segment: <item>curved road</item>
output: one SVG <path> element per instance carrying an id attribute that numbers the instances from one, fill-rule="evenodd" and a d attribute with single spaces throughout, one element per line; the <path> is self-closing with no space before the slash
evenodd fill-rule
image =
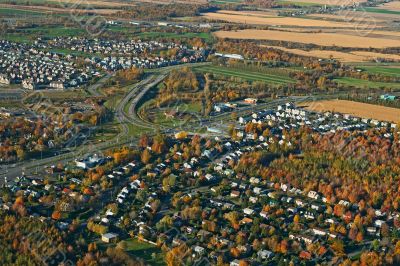
<path id="1" fill-rule="evenodd" d="M 7 180 L 12 180 L 21 175 L 24 174 L 28 175 L 33 173 L 39 168 L 45 165 L 50 165 L 60 162 L 65 164 L 67 162 L 80 157 L 84 154 L 93 153 L 97 153 L 102 150 L 104 150 L 123 144 L 131 143 L 134 139 L 129 137 L 127 123 L 144 128 L 155 128 L 155 126 L 150 123 L 143 121 L 138 117 L 136 112 L 131 113 L 127 113 L 123 110 L 129 102 L 133 103 L 134 107 L 131 108 L 136 109 L 137 104 L 150 88 L 163 80 L 169 71 L 187 66 L 191 66 L 208 64 L 210 63 L 193 63 L 191 64 L 187 64 L 170 66 L 158 69 L 154 74 L 150 74 L 147 78 L 136 84 L 130 86 L 131 88 L 125 96 L 120 102 L 117 107 L 116 114 L 117 118 L 121 125 L 122 131 L 111 140 L 104 142 L 94 144 L 89 140 L 85 141 L 78 147 L 74 147 L 66 149 L 61 149 L 61 154 L 41 159 L 22 162 L 3 166 L 0 170 L 0 185 L 4 183 L 4 177 L 7 177 Z M 99 86 L 112 76 L 110 75 L 106 75 L 100 79 L 97 83 L 89 87 L 88 89 L 91 94 L 97 96 Z"/>

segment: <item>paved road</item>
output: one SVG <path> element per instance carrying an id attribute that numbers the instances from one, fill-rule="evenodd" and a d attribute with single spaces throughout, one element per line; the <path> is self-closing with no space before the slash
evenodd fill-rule
<path id="1" fill-rule="evenodd" d="M 26 161 L 1 167 L 0 169 L 0 185 L 4 183 L 4 177 L 7 177 L 7 180 L 12 180 L 19 176 L 23 173 L 27 175 L 33 174 L 39 169 L 46 165 L 51 165 L 60 162 L 65 164 L 70 161 L 80 157 L 85 154 L 96 153 L 120 145 L 132 143 L 136 143 L 138 140 L 128 136 L 128 128 L 127 123 L 130 123 L 140 127 L 149 127 L 148 122 L 141 121 L 136 115 L 123 112 L 125 107 L 131 99 L 132 102 L 137 104 L 154 82 L 160 82 L 166 75 L 170 71 L 187 66 L 191 66 L 208 64 L 210 63 L 192 63 L 194 64 L 189 64 L 170 66 L 156 70 L 145 79 L 137 84 L 131 85 L 129 91 L 117 106 L 116 114 L 117 118 L 120 123 L 122 128 L 121 132 L 112 139 L 106 142 L 94 143 L 88 140 L 79 146 L 60 150 L 61 154 L 42 159 Z M 104 77 L 89 89 L 96 95 L 98 94 L 97 89 L 101 84 L 101 83 L 106 81 L 107 77 Z"/>
<path id="2" fill-rule="evenodd" d="M 154 129 L 159 126 L 143 120 L 137 115 L 137 105 L 148 91 L 164 79 L 167 75 L 169 71 L 187 66 L 202 65 L 210 63 L 197 63 L 193 64 L 178 65 L 162 68 L 149 75 L 142 81 L 129 87 L 129 90 L 117 106 L 115 114 L 122 128 L 121 132 L 110 141 L 93 144 L 90 140 L 79 146 L 61 150 L 61 154 L 39 160 L 32 160 L 7 166 L 0 169 L 0 186 L 4 181 L 4 177 L 7 176 L 8 180 L 12 180 L 23 173 L 28 175 L 36 172 L 38 168 L 60 162 L 64 164 L 85 154 L 96 153 L 117 146 L 130 143 L 137 143 L 137 139 L 130 137 L 129 134 L 128 124 L 143 128 Z M 173 128 L 163 128 L 162 132 L 169 134 L 181 130 L 196 133 L 201 129 L 205 127 L 211 127 L 217 125 L 226 124 L 226 120 L 230 118 L 230 113 L 226 113 L 207 118 L 200 118 L 197 120 L 186 122 Z M 289 98 L 276 100 L 263 104 L 241 108 L 236 112 L 239 116 L 247 113 L 253 111 L 261 110 L 267 108 L 271 108 L 289 101 L 300 101 L 305 99 L 305 97 L 299 97 L 295 98 L 291 97 Z M 97 90 L 101 83 L 106 81 L 107 77 L 104 77 L 89 89 L 94 93 L 98 93 Z"/>
<path id="3" fill-rule="evenodd" d="M 102 77 L 95 83 L 89 86 L 88 87 L 87 89 L 89 93 L 93 96 L 102 96 L 98 91 L 98 89 L 104 85 L 113 75 L 109 73 L 107 73 Z"/>

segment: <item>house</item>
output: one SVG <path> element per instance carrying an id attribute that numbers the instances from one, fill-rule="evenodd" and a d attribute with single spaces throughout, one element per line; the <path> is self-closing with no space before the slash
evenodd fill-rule
<path id="1" fill-rule="evenodd" d="M 240 261 L 237 259 L 234 260 L 230 262 L 230 266 L 240 266 Z"/>
<path id="2" fill-rule="evenodd" d="M 106 233 L 104 234 L 103 234 L 101 238 L 103 242 L 108 243 L 114 243 L 118 241 L 118 234 L 116 233 Z"/>
<path id="3" fill-rule="evenodd" d="M 58 89 L 65 89 L 64 83 L 60 81 L 54 81 L 56 82 L 51 82 L 50 85 L 51 88 Z"/>
<path id="4" fill-rule="evenodd" d="M 375 220 L 374 225 L 377 227 L 381 228 L 382 226 L 385 222 L 386 221 L 381 220 L 377 219 L 379 220 Z"/>
<path id="5" fill-rule="evenodd" d="M 268 212 L 264 211 L 261 211 L 260 214 L 260 216 L 264 218 L 268 218 Z"/>
<path id="6" fill-rule="evenodd" d="M 318 193 L 314 191 L 309 191 L 307 195 L 308 197 L 312 199 L 317 200 L 319 197 Z"/>
<path id="7" fill-rule="evenodd" d="M 0 84 L 2 84 L 9 85 L 11 82 L 9 78 L 5 75 L 4 74 L 0 74 Z"/>
<path id="8" fill-rule="evenodd" d="M 296 205 L 302 207 L 306 204 L 300 199 L 296 199 L 295 202 Z"/>
<path id="9" fill-rule="evenodd" d="M 367 227 L 367 230 L 366 230 L 369 235 L 377 235 L 377 233 L 379 233 L 376 227 Z"/>
<path id="10" fill-rule="evenodd" d="M 239 197 L 240 196 L 240 192 L 238 191 L 231 191 L 230 196 L 233 198 Z"/>
<path id="11" fill-rule="evenodd" d="M 97 154 L 92 155 L 94 156 L 90 156 L 84 159 L 80 160 L 76 160 L 75 162 L 77 167 L 84 169 L 92 168 L 104 162 L 104 158 L 99 157 Z"/>
<path id="12" fill-rule="evenodd" d="M 249 224 L 253 222 L 253 219 L 246 217 L 245 217 L 238 223 L 242 225 L 245 224 Z"/>
<path id="13" fill-rule="evenodd" d="M 391 101 L 396 100 L 397 97 L 395 95 L 383 94 L 385 95 L 381 95 L 380 98 L 381 100 L 385 100 L 385 101 L 389 100 Z"/>
<path id="14" fill-rule="evenodd" d="M 254 98 L 247 98 L 243 100 L 245 101 L 244 102 L 248 104 L 257 104 L 258 99 Z"/>
<path id="15" fill-rule="evenodd" d="M 205 254 L 205 250 L 206 252 L 205 248 L 204 248 L 200 246 L 195 246 L 194 248 L 194 252 L 200 256 Z"/>
<path id="16" fill-rule="evenodd" d="M 312 230 L 315 236 L 316 235 L 321 236 L 325 236 L 327 234 L 324 230 L 316 228 L 313 228 Z"/>
<path id="17" fill-rule="evenodd" d="M 245 208 L 244 210 L 243 208 L 243 212 L 247 215 L 253 215 L 254 212 L 255 211 L 249 208 Z"/>
<path id="18" fill-rule="evenodd" d="M 258 259 L 263 260 L 269 259 L 269 258 L 273 257 L 273 252 L 272 252 L 268 250 L 261 250 L 257 252 L 257 255 Z"/>

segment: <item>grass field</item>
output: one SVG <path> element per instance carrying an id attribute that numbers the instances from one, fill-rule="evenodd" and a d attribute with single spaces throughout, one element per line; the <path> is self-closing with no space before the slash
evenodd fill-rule
<path id="1" fill-rule="evenodd" d="M 277 85 L 282 85 L 294 82 L 288 75 L 276 74 L 269 74 L 258 72 L 234 69 L 226 67 L 212 66 L 205 66 L 201 67 L 195 68 L 196 71 L 205 72 L 221 75 L 237 77 L 245 80 L 252 81 L 260 81 Z"/>
<path id="2" fill-rule="evenodd" d="M 5 16 L 5 15 L 9 17 L 16 16 L 44 16 L 42 15 L 48 12 L 36 11 L 32 10 L 28 10 L 13 8 L 0 8 L 0 16 Z"/>
<path id="3" fill-rule="evenodd" d="M 348 114 L 351 114 L 358 117 L 368 118 L 382 120 L 380 121 L 399 122 L 400 120 L 400 109 L 387 107 L 383 106 L 370 104 L 351 101 L 343 100 L 331 100 L 327 101 L 320 101 L 308 103 L 301 103 L 302 106 L 306 106 L 306 110 L 307 109 L 319 112 L 331 111 Z"/>
<path id="4" fill-rule="evenodd" d="M 360 68 L 372 74 L 378 74 L 388 76 L 400 77 L 400 67 L 392 67 L 374 66 L 361 66 Z"/>
<path id="5" fill-rule="evenodd" d="M 213 0 L 209 2 L 212 4 L 220 5 L 229 4 L 239 4 L 245 1 L 243 0 Z"/>
<path id="6" fill-rule="evenodd" d="M 212 35 L 208 33 L 186 33 L 182 34 L 163 32 L 144 32 L 136 35 L 133 37 L 152 38 L 201 38 L 206 40 L 210 40 L 212 37 Z"/>
<path id="7" fill-rule="evenodd" d="M 383 88 L 396 89 L 400 89 L 400 83 L 392 83 L 380 82 L 376 82 L 365 80 L 358 79 L 354 78 L 342 77 L 344 78 L 335 79 L 333 80 L 340 84 L 361 88 L 370 88 L 368 89 L 377 88 Z"/>
<path id="8" fill-rule="evenodd" d="M 396 15 L 400 15 L 400 11 L 397 11 L 384 9 L 369 7 L 365 7 L 367 8 L 364 8 L 360 11 L 364 11 L 374 13 L 389 14 Z"/>
<path id="9" fill-rule="evenodd" d="M 145 242 L 142 242 L 136 239 L 130 239 L 126 241 L 127 243 L 127 247 L 126 252 L 136 257 L 138 257 L 144 259 L 147 265 L 152 265 L 157 266 L 166 265 L 163 259 L 163 255 L 161 250 L 155 246 Z"/>
<path id="10" fill-rule="evenodd" d="M 285 7 L 289 6 L 294 5 L 302 7 L 315 7 L 322 6 L 321 4 L 309 2 L 296 1 L 287 1 L 283 0 L 283 1 L 274 2 L 277 4 Z"/>

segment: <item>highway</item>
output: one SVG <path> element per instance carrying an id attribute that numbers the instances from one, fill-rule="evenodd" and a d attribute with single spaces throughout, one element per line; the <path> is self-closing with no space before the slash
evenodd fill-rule
<path id="1" fill-rule="evenodd" d="M 136 143 L 137 139 L 133 138 L 128 135 L 128 128 L 127 123 L 144 128 L 155 128 L 155 126 L 147 122 L 141 120 L 136 113 L 128 114 L 124 112 L 124 108 L 129 102 L 133 103 L 134 109 L 140 100 L 150 88 L 163 80 L 170 71 L 187 66 L 193 66 L 211 64 L 210 63 L 195 63 L 170 66 L 159 69 L 147 77 L 139 83 L 129 86 L 129 90 L 122 100 L 118 104 L 115 115 L 121 126 L 121 132 L 112 139 L 106 142 L 94 143 L 88 139 L 77 147 L 71 147 L 60 150 L 60 154 L 45 158 L 29 160 L 13 164 L 5 165 L 0 168 L 0 185 L 4 184 L 4 177 L 7 177 L 7 180 L 12 180 L 23 174 L 27 175 L 31 175 L 37 172 L 37 170 L 43 170 L 43 166 L 49 166 L 60 162 L 65 164 L 70 161 L 81 157 L 86 154 L 97 153 L 123 144 Z M 97 89 L 112 75 L 106 75 L 100 79 L 97 83 L 88 88 L 89 92 L 95 96 L 99 96 Z"/>
<path id="2" fill-rule="evenodd" d="M 140 82 L 130 86 L 128 91 L 118 104 L 115 111 L 115 115 L 121 127 L 121 131 L 112 139 L 106 142 L 94 143 L 88 139 L 77 147 L 71 147 L 60 151 L 61 154 L 41 159 L 26 161 L 6 166 L 0 169 L 0 186 L 4 181 L 5 175 L 9 181 L 23 174 L 27 175 L 31 175 L 37 172 L 37 170 L 43 170 L 43 166 L 49 166 L 60 162 L 64 164 L 70 161 L 81 157 L 86 154 L 98 153 L 107 149 L 125 144 L 133 143 L 137 143 L 137 139 L 129 135 L 129 130 L 128 125 L 130 124 L 141 128 L 154 130 L 160 126 L 143 120 L 138 116 L 137 112 L 138 104 L 150 89 L 159 83 L 174 69 L 178 69 L 187 66 L 203 65 L 208 63 L 195 63 L 190 64 L 171 66 L 160 69 L 151 73 Z M 170 134 L 181 130 L 185 130 L 191 133 L 195 133 L 204 127 L 227 126 L 226 120 L 230 118 L 231 113 L 227 112 L 206 118 L 201 118 L 186 122 L 184 122 L 176 127 L 170 128 L 160 128 L 163 133 Z M 243 115 L 252 111 L 256 111 L 268 108 L 272 108 L 289 101 L 303 101 L 306 97 L 290 97 L 290 98 L 274 100 L 270 102 L 244 107 L 236 110 L 238 116 Z M 92 95 L 98 95 L 97 88 L 101 85 L 94 84 L 89 89 Z M 99 82 L 103 83 L 112 76 L 108 75 L 100 79 Z"/>

